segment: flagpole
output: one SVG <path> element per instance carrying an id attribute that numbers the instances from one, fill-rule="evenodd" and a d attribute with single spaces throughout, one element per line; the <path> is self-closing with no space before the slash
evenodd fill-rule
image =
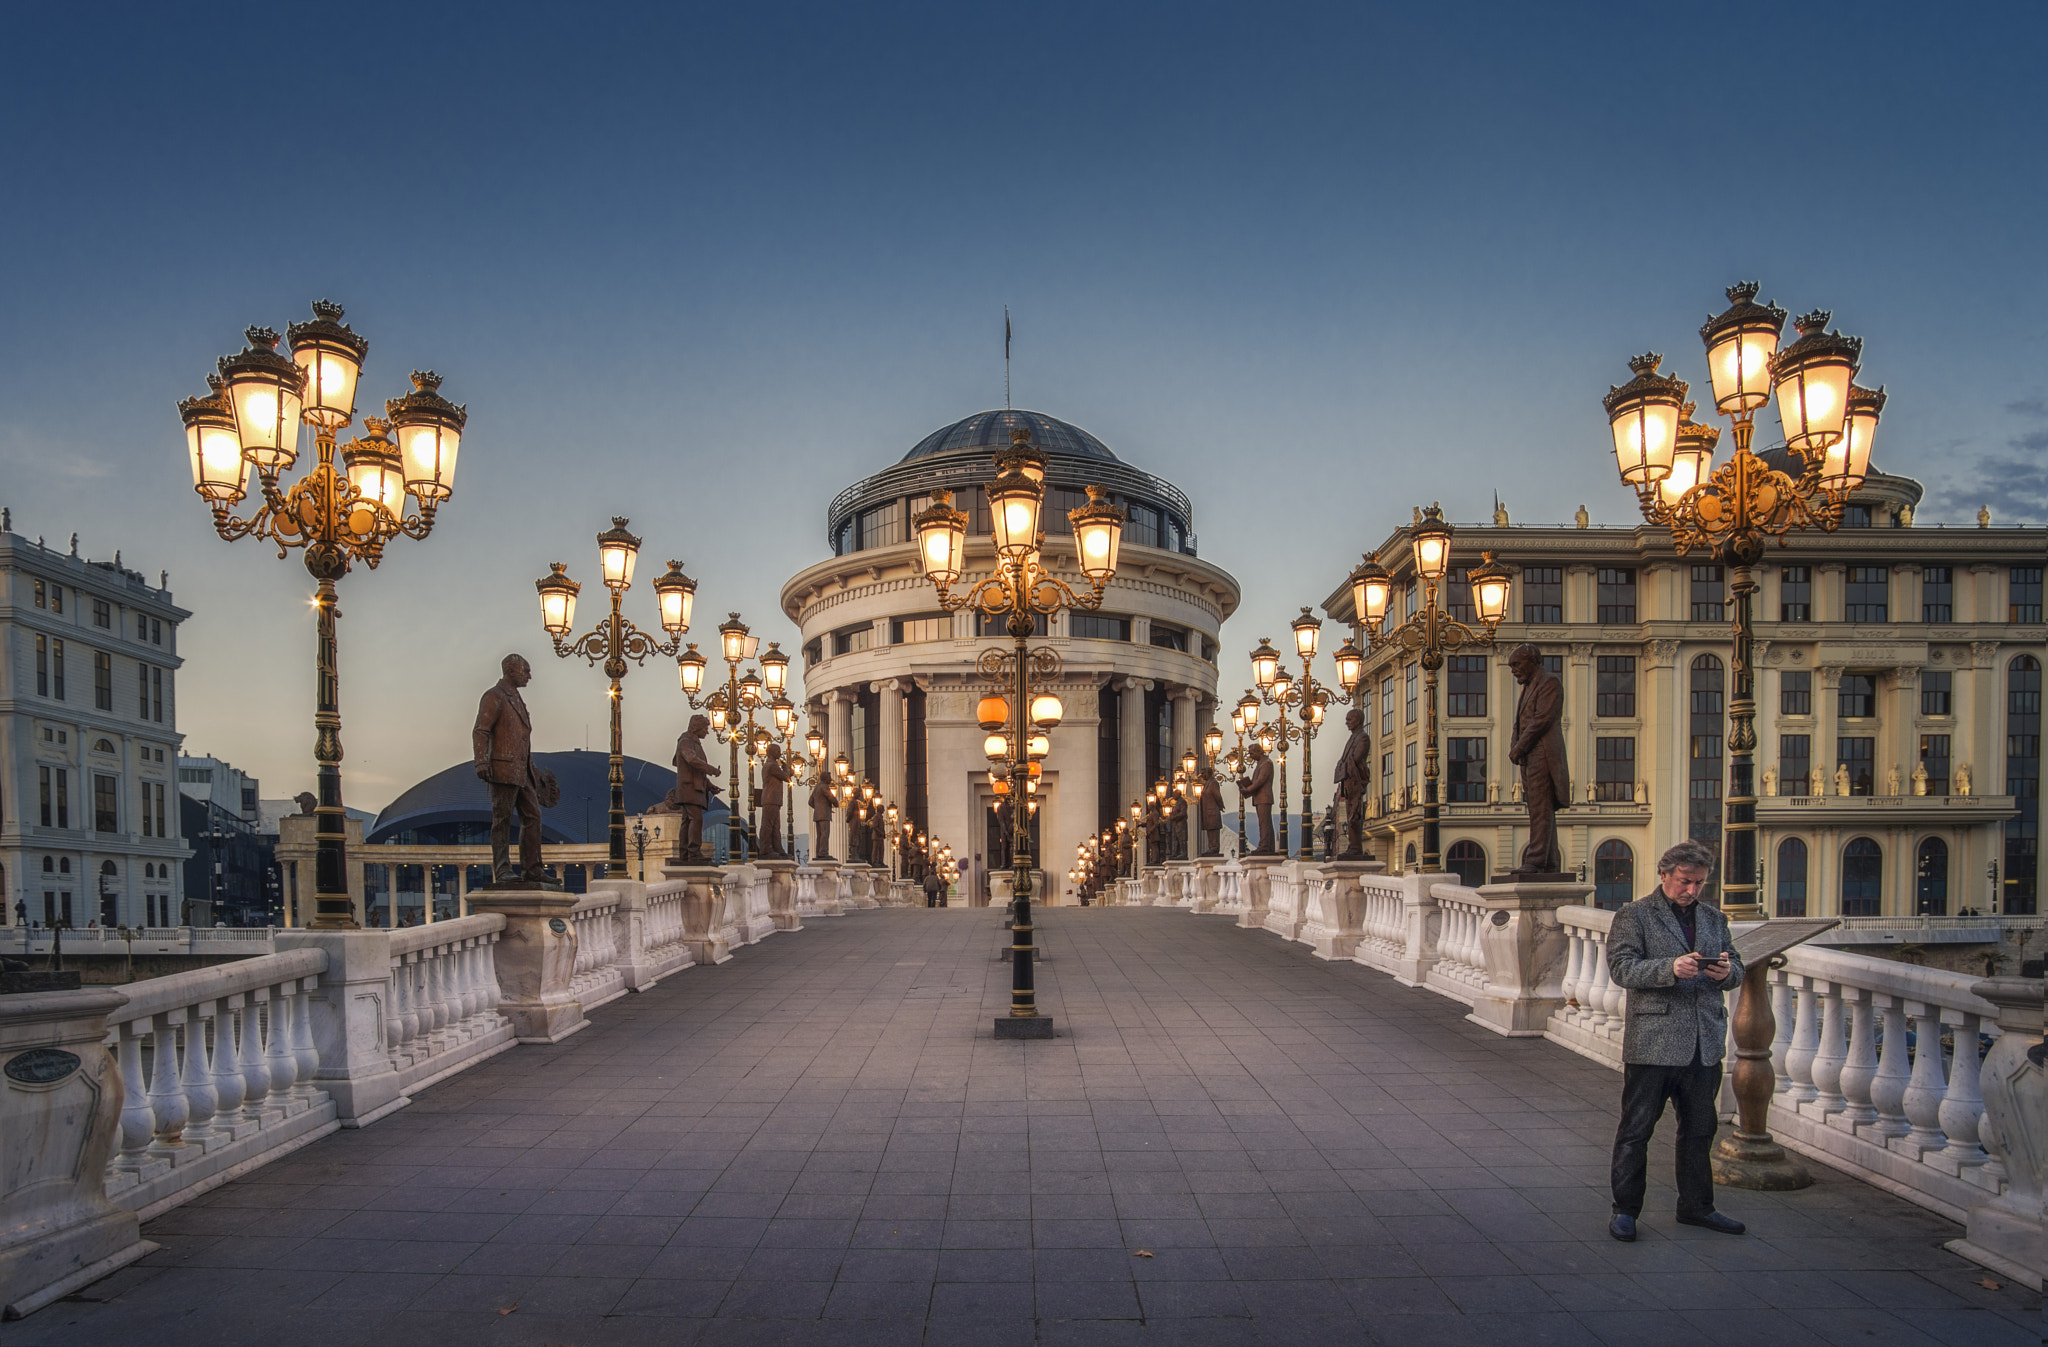
<path id="1" fill-rule="evenodd" d="M 1010 359 L 1011 351 L 1011 324 L 1007 306 L 1005 304 L 1005 406 L 1008 411 L 1011 407 Z"/>

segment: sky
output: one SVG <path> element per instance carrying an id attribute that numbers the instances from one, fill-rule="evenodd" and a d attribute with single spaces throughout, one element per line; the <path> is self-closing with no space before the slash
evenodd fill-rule
<path id="1" fill-rule="evenodd" d="M 621 513 L 644 539 L 643 578 L 674 556 L 698 582 L 696 638 L 738 609 L 765 639 L 798 644 L 776 601 L 782 580 L 826 555 L 826 503 L 939 426 L 1003 403 L 1002 310 L 1014 319 L 1013 403 L 1076 423 L 1192 496 L 1201 552 L 1239 578 L 1245 603 L 1223 631 L 1225 692 L 1242 680 L 1241 653 L 1322 598 L 1419 503 L 1440 500 L 1454 522 L 1488 519 L 1496 491 L 1517 522 L 1634 523 L 1636 504 L 1615 478 L 1600 397 L 1645 349 L 1703 388 L 1699 326 L 1742 278 L 1796 313 L 1823 306 L 1866 343 L 1861 381 L 1889 389 L 1875 460 L 1928 485 L 1919 524 L 2048 522 L 2048 329 L 2040 5 L 1030 5 L 6 6 L 0 24 L 0 496 L 20 533 L 158 574 L 186 608 L 177 717 L 188 751 L 227 757 L 280 798 L 311 786 L 312 626 L 300 557 L 217 539 L 191 484 L 176 407 L 254 323 L 282 329 L 331 297 L 370 343 L 359 409 L 406 391 L 408 370 L 432 367 L 470 414 L 453 497 L 426 541 L 399 540 L 340 585 L 346 799 L 376 809 L 419 778 L 466 759 L 475 702 L 510 649 L 533 658 L 536 748 L 605 747 L 603 675 L 548 653 L 531 584 L 556 560 L 595 580 L 595 534 Z M 665 763 L 686 713 L 666 660 L 626 677 L 627 751 Z M 655 626 L 653 593 L 638 584 L 627 613 Z"/>

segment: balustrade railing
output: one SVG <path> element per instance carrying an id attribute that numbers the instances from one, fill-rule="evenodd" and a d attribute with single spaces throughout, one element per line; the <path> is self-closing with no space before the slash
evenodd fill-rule
<path id="1" fill-rule="evenodd" d="M 511 1042 L 510 1023 L 499 1012 L 494 950 L 505 922 L 499 915 L 480 915 L 390 932 L 389 941 L 390 993 L 386 1001 L 385 1032 L 388 1058 L 404 1089 L 417 1088 L 476 1060 L 480 1050 Z"/>
<path id="2" fill-rule="evenodd" d="M 1420 875 L 1424 890 L 1432 894 L 1441 913 L 1441 924 L 1436 947 L 1436 958 L 1427 973 L 1428 985 L 1469 1004 L 1487 985 L 1485 958 L 1482 942 L 1483 928 L 1488 916 L 1485 904 L 1475 891 Z"/>
<path id="3" fill-rule="evenodd" d="M 619 927 L 621 899 L 614 890 L 593 890 L 580 900 L 571 913 L 577 943 L 570 992 L 588 1010 L 623 995 L 628 989 L 620 963 L 621 947 Z"/>

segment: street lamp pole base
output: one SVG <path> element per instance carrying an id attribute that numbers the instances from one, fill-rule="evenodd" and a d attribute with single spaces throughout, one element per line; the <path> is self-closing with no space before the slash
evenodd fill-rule
<path id="1" fill-rule="evenodd" d="M 1050 1016 L 1036 1015 L 1025 1017 L 1003 1016 L 993 1020 L 995 1039 L 1042 1040 L 1055 1037 L 1053 1020 Z"/>
<path id="2" fill-rule="evenodd" d="M 1802 1189 L 1813 1184 L 1814 1179 L 1809 1170 L 1767 1134 L 1753 1135 L 1730 1129 L 1716 1143 L 1711 1163 L 1713 1179 L 1717 1185 L 1759 1191 L 1786 1191 Z"/>

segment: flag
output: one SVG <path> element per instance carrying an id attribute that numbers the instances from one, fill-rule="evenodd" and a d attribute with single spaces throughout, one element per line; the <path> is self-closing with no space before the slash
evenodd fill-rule
<path id="1" fill-rule="evenodd" d="M 1006 361 L 1010 358 L 1011 350 L 1011 323 L 1006 305 L 1005 312 L 1005 355 Z"/>

